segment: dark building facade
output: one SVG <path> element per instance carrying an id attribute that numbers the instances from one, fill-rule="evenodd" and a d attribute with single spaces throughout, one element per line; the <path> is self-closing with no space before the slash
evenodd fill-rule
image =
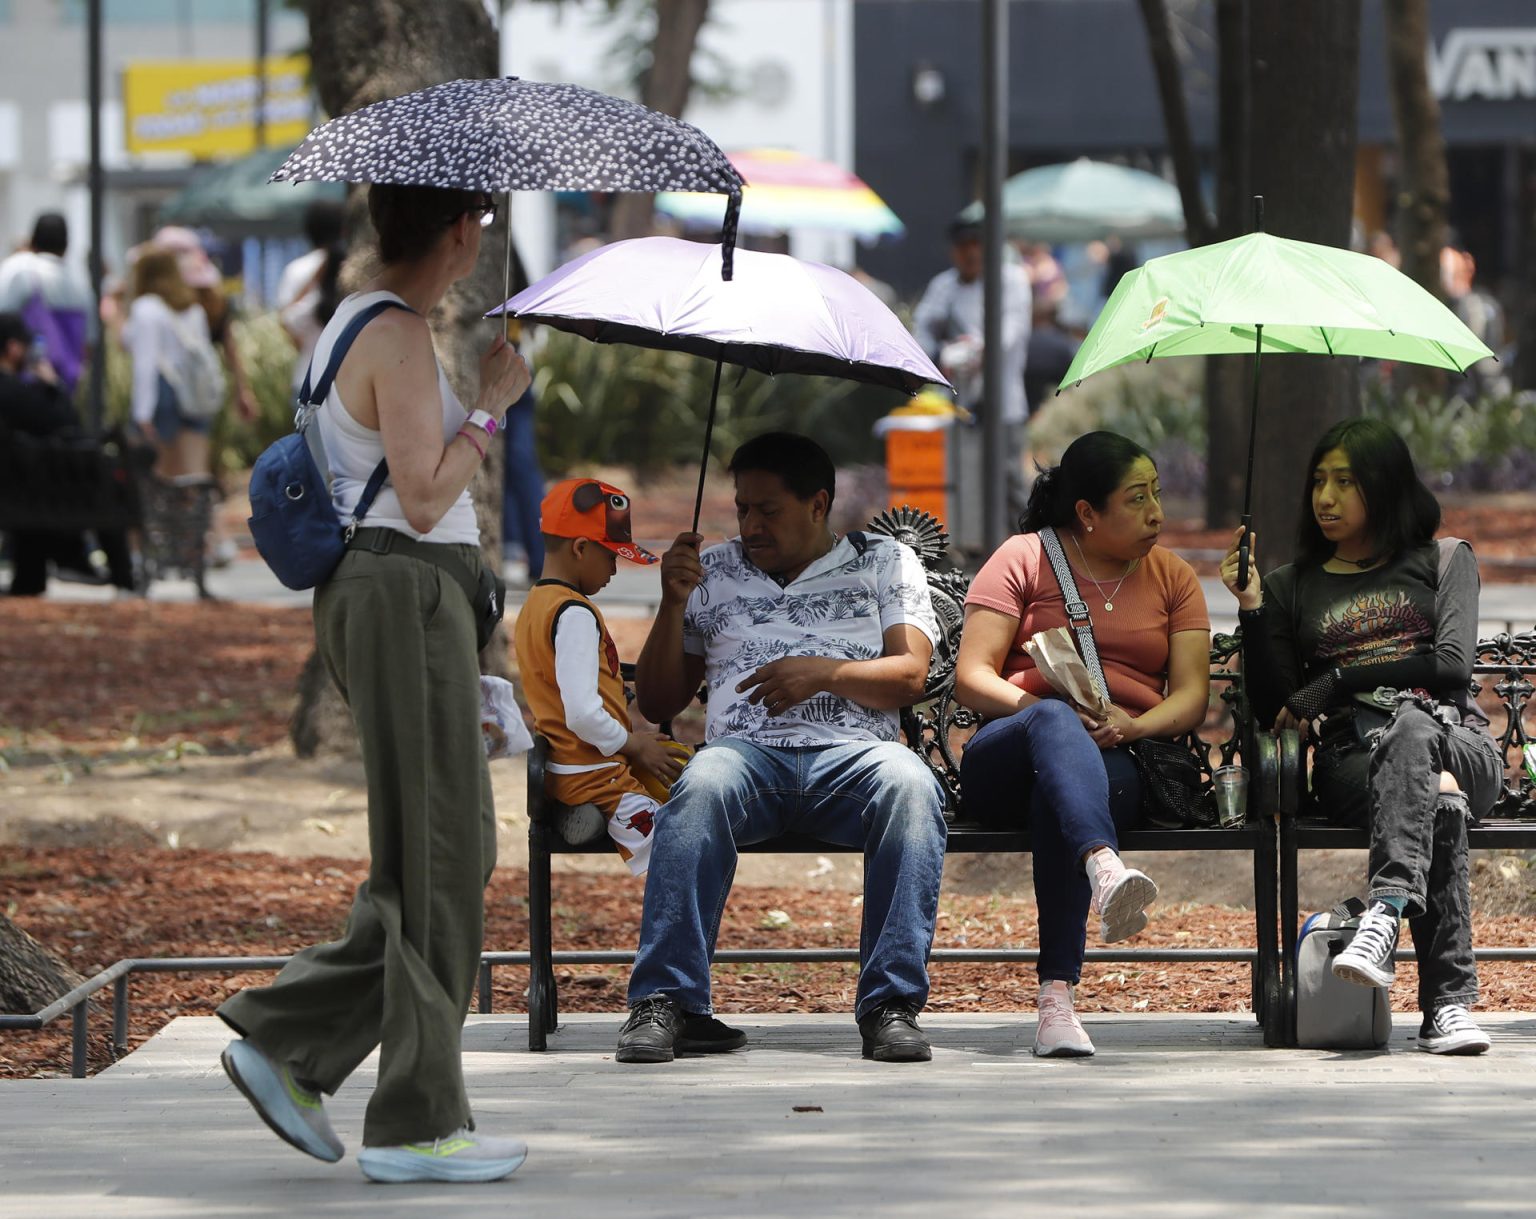
<path id="1" fill-rule="evenodd" d="M 981 6 L 978 0 L 860 0 L 855 6 L 855 169 L 890 205 L 909 227 L 904 243 L 860 251 L 860 265 L 910 296 L 946 261 L 944 226 L 977 192 L 982 134 Z M 1497 288 L 1521 265 L 1521 207 L 1529 208 L 1536 167 L 1536 3 L 1531 0 L 1431 0 L 1430 81 L 1440 99 L 1452 186 L 1451 225 L 1477 259 L 1480 278 Z M 1009 173 L 1086 154 L 1159 171 L 1165 158 L 1164 126 L 1137 0 L 1012 0 L 1009 15 Z M 1395 134 L 1386 77 L 1385 35 L 1380 0 L 1362 0 L 1357 213 L 1363 230 L 1390 227 Z M 1183 43 L 1185 92 L 1194 139 L 1205 164 L 1211 164 L 1216 128 L 1213 5 L 1174 3 L 1175 28 Z"/>

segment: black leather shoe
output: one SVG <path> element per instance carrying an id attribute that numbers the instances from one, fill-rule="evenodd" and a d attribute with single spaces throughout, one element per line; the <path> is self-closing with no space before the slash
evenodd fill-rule
<path id="1" fill-rule="evenodd" d="M 863 1057 L 883 1062 L 911 1062 L 932 1060 L 930 1045 L 917 1023 L 918 1006 L 907 1001 L 893 1000 L 878 1007 L 859 1020 Z"/>
<path id="2" fill-rule="evenodd" d="M 616 1061 L 628 1063 L 653 1063 L 668 1062 L 674 1059 L 674 1046 L 682 1026 L 682 1015 L 671 999 L 661 995 L 652 995 L 635 1003 L 619 1036 Z"/>
<path id="3" fill-rule="evenodd" d="M 675 1051 L 679 1054 L 704 1054 L 728 1052 L 743 1048 L 747 1043 L 747 1035 L 741 1030 L 729 1027 L 711 1015 L 700 1013 L 683 1013 L 681 1029 L 675 1040 Z"/>

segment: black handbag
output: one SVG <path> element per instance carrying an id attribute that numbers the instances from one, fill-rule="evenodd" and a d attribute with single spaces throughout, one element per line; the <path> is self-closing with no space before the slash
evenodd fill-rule
<path id="1" fill-rule="evenodd" d="M 1213 828 L 1218 823 L 1213 801 L 1204 790 L 1201 770 L 1191 750 L 1178 742 L 1148 737 L 1129 746 L 1141 780 L 1143 816 L 1147 824 L 1156 828 L 1174 829 Z"/>
<path id="2" fill-rule="evenodd" d="M 1149 826 L 1168 829 L 1211 828 L 1218 824 L 1214 800 L 1204 787 L 1201 769 L 1193 752 L 1182 743 L 1148 737 L 1129 746 L 1141 782 L 1143 818 Z M 1092 622 L 1086 603 L 1082 600 L 1055 529 L 1048 527 L 1039 530 L 1043 548 L 1062 591 L 1069 623 L 1077 639 L 1079 651 L 1097 688 L 1107 697 L 1108 690 L 1092 631 Z"/>

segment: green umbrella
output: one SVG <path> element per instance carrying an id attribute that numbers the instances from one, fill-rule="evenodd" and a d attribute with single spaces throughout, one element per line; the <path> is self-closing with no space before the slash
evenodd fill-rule
<path id="1" fill-rule="evenodd" d="M 1260 356 L 1266 352 L 1358 356 L 1422 364 L 1460 372 L 1493 353 L 1444 304 L 1395 268 L 1373 256 L 1257 233 L 1156 258 L 1123 276 L 1083 342 L 1062 383 L 1075 385 L 1088 375 L 1127 362 L 1175 355 L 1255 354 L 1243 523 L 1246 530 L 1239 581 L 1246 581 L 1246 532 L 1250 515 Z"/>
<path id="2" fill-rule="evenodd" d="M 208 228 L 235 235 L 283 235 L 300 232 L 305 208 L 316 199 L 344 200 L 346 188 L 342 183 L 307 182 L 277 190 L 268 183 L 270 176 L 293 151 L 292 145 L 263 149 L 236 160 L 203 168 L 197 171 L 185 188 L 161 206 L 159 223 Z"/>
<path id="3" fill-rule="evenodd" d="M 1117 235 L 1128 239 L 1178 237 L 1184 233 L 1184 214 L 1178 188 L 1152 173 L 1082 157 L 1076 160 L 1022 171 L 1004 184 L 1003 203 L 1006 230 L 1010 238 L 1057 243 L 1081 242 Z M 960 218 L 979 223 L 985 212 L 979 200 L 960 212 Z"/>

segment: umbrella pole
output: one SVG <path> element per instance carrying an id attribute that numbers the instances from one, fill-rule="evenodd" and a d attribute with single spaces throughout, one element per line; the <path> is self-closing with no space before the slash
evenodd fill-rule
<path id="1" fill-rule="evenodd" d="M 1262 328 L 1261 324 L 1256 326 L 1256 340 L 1251 392 L 1250 427 L 1243 513 L 1241 518 L 1242 534 L 1239 548 L 1238 589 L 1247 588 L 1250 560 L 1249 533 L 1252 521 L 1251 509 L 1259 393 Z"/>
<path id="2" fill-rule="evenodd" d="M 510 188 L 507 193 L 505 249 L 504 254 L 504 279 L 502 320 L 504 341 L 511 342 L 510 317 L 505 304 L 510 298 L 510 270 L 512 258 L 512 193 Z"/>
<path id="3" fill-rule="evenodd" d="M 693 516 L 692 531 L 697 534 L 705 485 L 705 480 L 711 449 L 712 433 L 715 420 L 717 401 L 723 367 L 723 359 L 717 357 L 716 367 L 712 389 L 694 511 Z"/>

